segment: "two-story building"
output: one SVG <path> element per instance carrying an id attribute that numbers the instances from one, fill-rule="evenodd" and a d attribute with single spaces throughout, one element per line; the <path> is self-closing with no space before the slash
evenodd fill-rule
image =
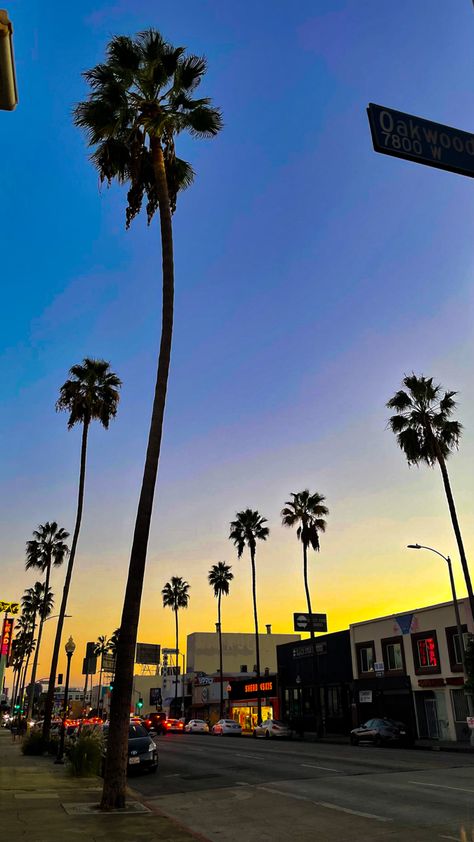
<path id="1" fill-rule="evenodd" d="M 354 701 L 359 722 L 365 722 L 372 717 L 387 716 L 405 723 L 415 736 L 436 740 L 469 740 L 469 730 L 467 726 L 468 706 L 463 687 L 464 682 L 460 642 L 456 624 L 453 601 L 350 625 L 352 664 L 354 680 Z M 459 606 L 464 642 L 474 630 L 467 599 L 459 599 Z"/>

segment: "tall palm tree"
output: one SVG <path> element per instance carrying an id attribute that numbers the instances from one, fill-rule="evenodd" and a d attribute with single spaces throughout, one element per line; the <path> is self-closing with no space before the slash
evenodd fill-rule
<path id="1" fill-rule="evenodd" d="M 463 425 L 451 418 L 456 406 L 454 391 L 443 391 L 440 384 L 434 384 L 432 377 L 417 376 L 411 373 L 403 378 L 404 389 L 399 390 L 387 403 L 387 408 L 395 410 L 396 414 L 390 417 L 388 422 L 409 465 L 425 463 L 432 467 L 437 463 L 440 468 L 454 532 L 456 539 L 470 604 L 471 613 L 474 620 L 474 597 L 469 570 L 446 463 L 449 456 L 458 447 Z"/>
<path id="2" fill-rule="evenodd" d="M 214 592 L 214 596 L 218 599 L 218 619 L 219 657 L 220 685 L 220 719 L 224 718 L 223 668 L 222 634 L 221 617 L 221 601 L 222 595 L 229 595 L 230 582 L 234 577 L 231 571 L 231 566 L 222 561 L 212 566 L 208 574 L 208 581 Z"/>
<path id="3" fill-rule="evenodd" d="M 91 89 L 89 98 L 75 106 L 75 124 L 86 131 L 89 145 L 94 149 L 92 160 L 98 171 L 100 180 L 129 185 L 126 225 L 139 213 L 145 196 L 148 221 L 159 211 L 162 254 L 162 329 L 157 374 L 144 470 L 135 526 L 121 622 L 122 633 L 118 651 L 110 720 L 110 735 L 101 808 L 105 810 L 125 806 L 129 710 L 133 681 L 134 658 L 154 493 L 160 453 L 173 329 L 174 283 L 172 220 L 178 192 L 191 184 L 194 176 L 192 167 L 175 154 L 175 136 L 184 131 L 195 137 L 204 138 L 215 136 L 222 126 L 221 116 L 207 98 L 195 98 L 195 92 L 206 71 L 206 60 L 192 55 L 186 57 L 184 48 L 171 46 L 156 30 L 150 29 L 132 38 L 119 36 L 112 39 L 107 48 L 106 61 L 83 74 Z"/>
<path id="4" fill-rule="evenodd" d="M 175 715 L 177 711 L 178 680 L 179 664 L 179 632 L 178 615 L 179 609 L 188 607 L 190 597 L 189 593 L 190 585 L 181 577 L 172 577 L 170 582 L 166 583 L 162 590 L 163 606 L 171 608 L 175 615 L 176 664 L 175 685 Z M 183 684 L 183 697 L 184 695 L 184 682 Z"/>
<path id="5" fill-rule="evenodd" d="M 35 633 L 38 613 L 41 613 L 47 598 L 47 610 L 51 611 L 52 599 L 52 594 L 50 590 L 46 598 L 44 584 L 38 581 L 33 586 L 25 590 L 21 600 L 22 606 L 22 611 L 23 631 L 28 641 L 24 648 L 25 658 L 23 665 L 22 676 L 20 682 L 20 688 L 21 704 L 23 704 L 24 689 L 26 684 L 26 679 L 30 658 L 36 648 Z M 18 631 L 22 631 L 17 627 Z"/>
<path id="6" fill-rule="evenodd" d="M 44 588 L 44 601 L 40 613 L 40 620 L 31 676 L 31 688 L 28 698 L 26 715 L 28 719 L 34 701 L 34 689 L 44 621 L 51 612 L 53 602 L 50 585 L 51 568 L 61 566 L 69 551 L 66 540 L 70 535 L 55 522 L 46 522 L 33 532 L 33 539 L 28 541 L 26 547 L 26 570 L 33 569 L 38 569 L 45 575 Z"/>
<path id="7" fill-rule="evenodd" d="M 98 701 L 97 705 L 98 711 L 102 708 L 101 703 L 102 680 L 103 668 L 103 655 L 111 653 L 111 641 L 104 635 L 99 635 L 94 648 L 94 655 L 100 658 L 99 684 L 98 691 Z"/>
<path id="8" fill-rule="evenodd" d="M 320 550 L 319 532 L 325 532 L 326 526 L 325 518 L 329 513 L 328 508 L 324 505 L 325 497 L 317 492 L 311 493 L 306 489 L 300 492 L 291 493 L 292 500 L 286 502 L 281 512 L 282 522 L 284 526 L 291 528 L 296 526 L 297 539 L 301 542 L 303 549 L 303 569 L 304 585 L 308 612 L 311 618 L 312 608 L 308 577 L 308 551 L 310 547 L 316 552 Z M 310 623 L 310 631 L 312 651 L 313 691 L 313 708 L 318 732 L 321 726 L 319 707 L 317 697 L 316 680 L 317 670 L 315 640 L 313 627 Z"/>
<path id="9" fill-rule="evenodd" d="M 120 628 L 114 629 L 114 631 L 109 640 L 109 653 L 116 659 L 117 652 L 120 633 Z"/>
<path id="10" fill-rule="evenodd" d="M 43 736 L 46 741 L 49 736 L 54 699 L 54 690 L 64 619 L 66 611 L 82 517 L 85 481 L 88 432 L 92 421 L 97 419 L 104 428 L 108 429 L 110 421 L 116 416 L 119 399 L 120 379 L 110 368 L 110 363 L 100 359 L 84 358 L 82 364 L 73 365 L 69 372 L 70 377 L 61 387 L 56 407 L 57 411 L 65 411 L 69 412 L 68 425 L 69 431 L 77 424 L 82 424 L 82 435 L 76 519 L 67 568 L 57 626 L 54 644 L 44 717 Z"/>
<path id="11" fill-rule="evenodd" d="M 36 616 L 31 613 L 30 608 L 31 600 L 30 595 L 27 590 L 22 598 L 22 613 L 16 623 L 16 634 L 15 639 L 12 644 L 12 663 L 14 675 L 12 698 L 13 705 L 20 696 L 21 674 L 25 663 L 29 658 L 34 648 L 34 629 Z"/>
<path id="12" fill-rule="evenodd" d="M 258 725 L 261 721 L 261 706 L 260 683 L 261 674 L 260 665 L 260 657 L 259 634 L 257 604 L 256 579 L 256 569 L 255 560 L 257 540 L 266 540 L 269 534 L 269 528 L 264 525 L 268 520 L 261 516 L 257 510 L 246 509 L 237 513 L 235 520 L 231 522 L 229 538 L 237 548 L 238 558 L 241 558 L 246 545 L 250 553 L 252 578 L 252 588 L 256 649 L 257 704 Z"/>

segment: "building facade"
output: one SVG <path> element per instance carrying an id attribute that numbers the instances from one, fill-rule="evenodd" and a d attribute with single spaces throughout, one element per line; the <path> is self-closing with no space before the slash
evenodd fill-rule
<path id="1" fill-rule="evenodd" d="M 219 672 L 219 640 L 217 632 L 195 632 L 187 636 L 187 672 L 196 674 L 201 672 L 210 675 Z M 255 641 L 255 635 L 251 633 L 231 633 L 223 632 L 222 636 L 223 654 L 223 666 L 225 671 L 233 674 L 244 673 L 254 673 L 256 668 Z M 268 624 L 266 633 L 259 635 L 259 639 L 261 674 L 263 675 L 266 669 L 271 673 L 275 673 L 277 668 L 276 647 L 282 644 L 296 641 L 300 639 L 300 634 L 273 634 Z"/>
<path id="2" fill-rule="evenodd" d="M 411 731 L 413 736 L 432 740 L 469 741 L 470 733 L 467 723 L 468 706 L 463 687 L 464 683 L 460 644 L 452 601 L 437 605 L 350 625 L 351 650 L 354 679 L 354 698 L 359 722 L 364 722 L 375 716 L 387 716 L 403 722 Z M 466 645 L 469 633 L 474 632 L 467 599 L 459 599 L 463 638 Z"/>
<path id="3" fill-rule="evenodd" d="M 315 657 L 310 639 L 306 639 L 284 645 L 278 646 L 278 671 L 281 718 L 303 732 L 320 732 L 324 734 L 343 734 L 348 732 L 352 726 L 352 669 L 350 635 L 348 630 L 328 634 L 318 635 L 315 640 Z"/>

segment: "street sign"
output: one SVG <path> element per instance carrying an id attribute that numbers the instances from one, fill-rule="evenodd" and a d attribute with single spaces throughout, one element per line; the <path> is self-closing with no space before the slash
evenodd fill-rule
<path id="1" fill-rule="evenodd" d="M 294 631 L 309 631 L 311 630 L 319 632 L 327 632 L 327 614 L 320 614 L 300 612 L 298 613 L 294 613 Z"/>
<path id="2" fill-rule="evenodd" d="M 163 654 L 170 655 L 174 655 L 178 654 L 178 650 L 174 648 L 163 648 L 162 651 Z"/>
<path id="3" fill-rule="evenodd" d="M 370 103 L 367 110 L 374 149 L 378 152 L 467 176 L 474 177 L 474 134 L 386 107 Z"/>
<path id="4" fill-rule="evenodd" d="M 0 601 L 0 613 L 10 613 L 14 615 L 19 613 L 20 606 L 18 602 L 4 601 Z"/>
<path id="5" fill-rule="evenodd" d="M 108 653 L 103 653 L 102 656 L 101 665 L 103 672 L 108 673 L 115 673 L 115 655 Z"/>
<path id="6" fill-rule="evenodd" d="M 372 690 L 360 690 L 359 693 L 359 703 L 372 703 Z"/>

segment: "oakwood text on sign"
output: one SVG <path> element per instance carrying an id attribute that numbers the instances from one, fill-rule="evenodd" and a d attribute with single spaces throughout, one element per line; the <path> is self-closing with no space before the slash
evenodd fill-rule
<path id="1" fill-rule="evenodd" d="M 370 103 L 367 110 L 373 143 L 375 151 L 461 174 L 474 177 L 474 135 L 470 133 L 385 107 Z"/>

